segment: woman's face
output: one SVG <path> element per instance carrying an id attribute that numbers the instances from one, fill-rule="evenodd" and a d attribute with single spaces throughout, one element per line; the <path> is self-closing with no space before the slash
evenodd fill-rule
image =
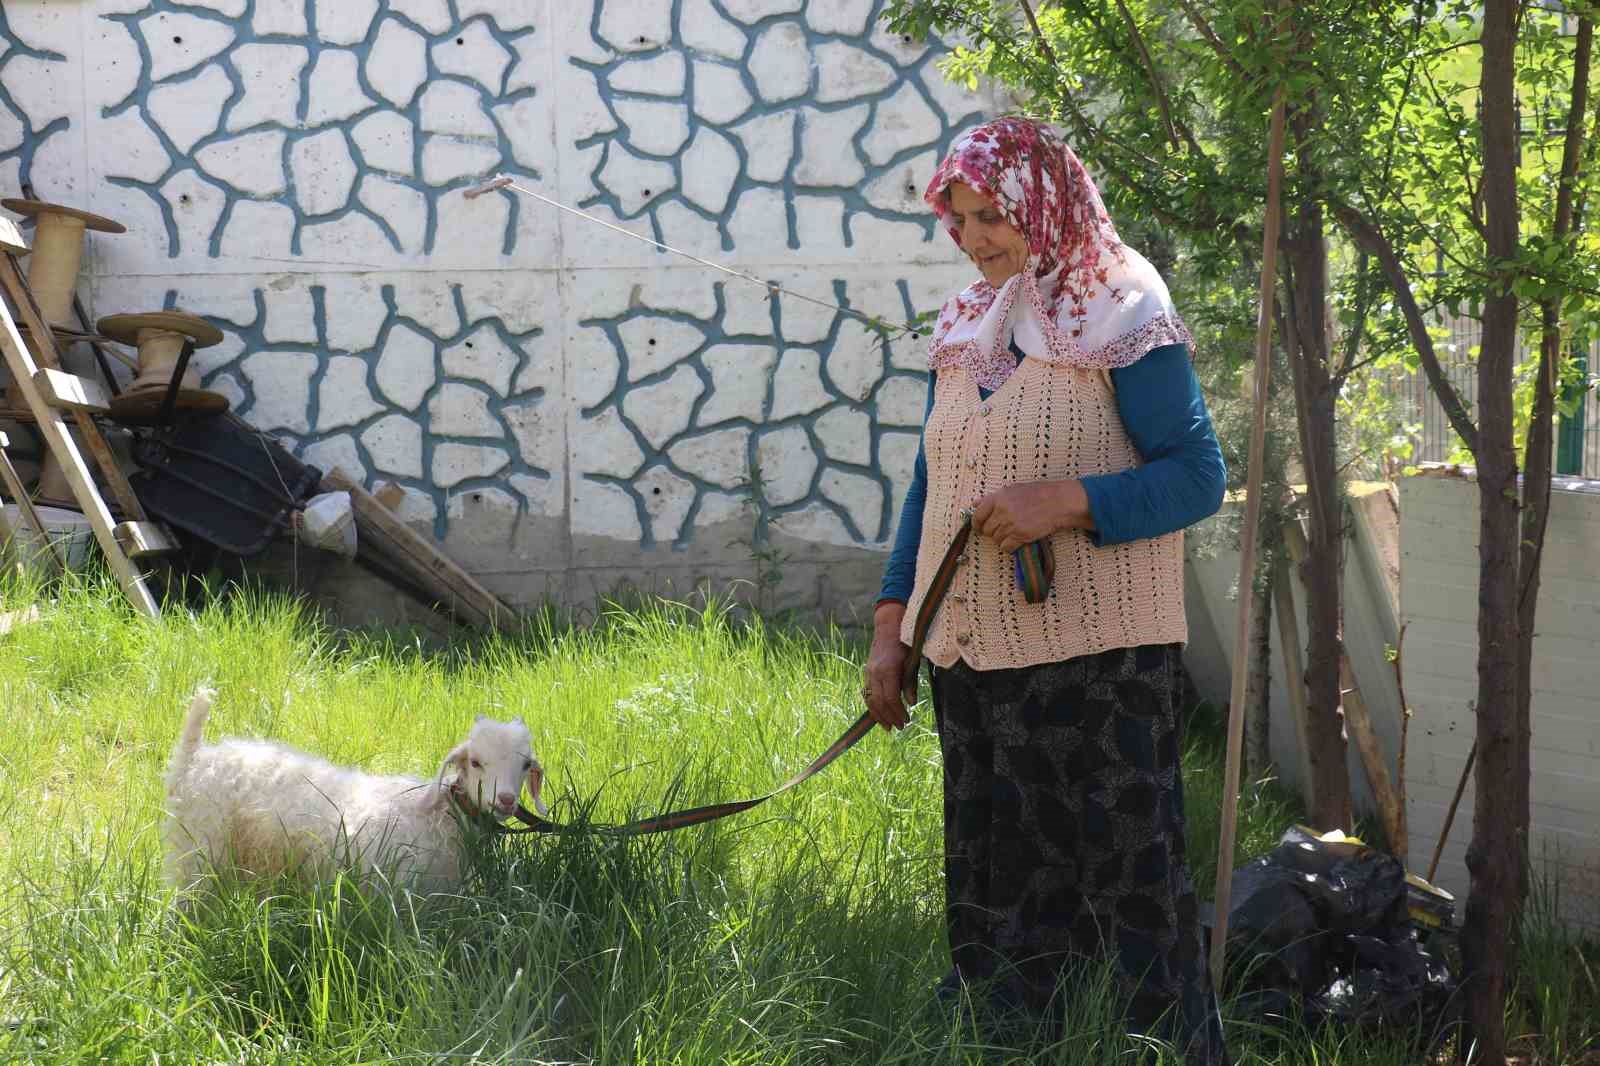
<path id="1" fill-rule="evenodd" d="M 1025 267 L 1029 253 L 1026 239 L 1020 230 L 1011 225 L 991 202 L 966 184 L 954 182 L 950 187 L 951 221 L 960 233 L 962 246 L 989 283 L 997 289 Z"/>

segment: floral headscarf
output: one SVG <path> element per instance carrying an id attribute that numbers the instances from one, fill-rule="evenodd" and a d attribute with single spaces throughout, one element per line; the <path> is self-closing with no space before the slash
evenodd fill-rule
<path id="1" fill-rule="evenodd" d="M 1094 182 L 1076 155 L 1052 129 L 1028 119 L 1007 117 L 976 126 L 958 137 L 923 195 L 959 247 L 962 239 L 951 218 L 948 187 L 959 181 L 985 197 L 1026 237 L 1030 255 L 1023 270 L 997 290 L 986 281 L 978 281 L 946 304 L 934 328 L 930 367 L 965 366 L 985 389 L 999 388 L 1016 365 L 1008 346 L 1013 339 L 1026 355 L 1059 364 L 1109 370 L 1132 364 L 1153 347 L 1191 340 L 1156 269 L 1120 241 Z"/>

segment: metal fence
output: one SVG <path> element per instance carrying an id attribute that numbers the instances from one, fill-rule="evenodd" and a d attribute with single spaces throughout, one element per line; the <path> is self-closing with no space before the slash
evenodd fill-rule
<path id="1" fill-rule="evenodd" d="M 1399 421 L 1417 427 L 1413 462 L 1444 462 L 1459 445 L 1449 420 L 1421 370 L 1414 373 L 1397 373 L 1392 380 Z M 1556 474 L 1600 479 L 1600 397 L 1588 387 L 1575 396 L 1577 407 L 1571 417 L 1558 414 L 1553 469 Z M 1460 319 L 1445 323 L 1448 335 L 1441 344 L 1436 337 L 1436 349 L 1445 375 L 1471 411 L 1476 409 L 1477 383 L 1474 351 L 1481 337 L 1481 327 L 1476 320 Z M 1587 383 L 1593 381 L 1595 369 L 1600 367 L 1600 343 L 1593 342 L 1572 355 L 1583 371 Z M 1516 357 L 1519 372 L 1527 369 L 1526 361 L 1538 354 L 1520 343 Z"/>

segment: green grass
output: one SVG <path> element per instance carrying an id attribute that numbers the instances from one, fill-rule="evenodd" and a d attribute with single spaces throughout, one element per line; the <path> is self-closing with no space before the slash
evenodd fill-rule
<path id="1" fill-rule="evenodd" d="M 821 751 L 854 716 L 862 648 L 838 635 L 802 636 L 668 604 L 608 614 L 584 630 L 542 619 L 522 638 L 430 649 L 394 636 L 335 634 L 286 596 L 236 591 L 152 625 L 133 620 L 113 588 L 75 580 L 40 620 L 0 640 L 0 1060 L 47 1062 L 504 1062 L 641 1064 L 988 1063 L 979 1033 L 926 1009 L 929 989 L 943 971 L 938 748 L 925 709 L 901 735 L 872 735 L 826 773 L 764 807 L 716 825 L 646 839 L 522 838 L 486 852 L 460 895 L 420 906 L 346 882 L 266 896 L 226 891 L 185 914 L 159 881 L 160 776 L 188 694 L 203 680 L 220 690 L 208 734 L 265 734 L 367 769 L 430 774 L 477 713 L 525 716 L 546 769 L 556 818 L 605 821 L 763 791 Z M 1272 1034 L 1224 1006 L 1241 1063 L 1402 1063 L 1406 1053 L 1340 1032 Z M 1194 875 L 1206 896 L 1213 884 L 1221 767 L 1217 722 L 1202 713 L 1192 720 L 1185 757 Z M 1104 996 L 1086 996 L 1063 1043 L 1011 1061 L 1112 1063 L 1126 1046 Z M 1237 857 L 1264 851 L 1298 812 L 1271 783 L 1245 788 Z M 1593 1046 L 1592 997 L 1571 979 L 1545 997 L 1540 1031 L 1560 1029 L 1566 1050 Z M 38 590 L 0 584 L 0 611 L 32 602 Z M 1545 956 L 1553 989 L 1564 956 L 1552 933 Z"/>

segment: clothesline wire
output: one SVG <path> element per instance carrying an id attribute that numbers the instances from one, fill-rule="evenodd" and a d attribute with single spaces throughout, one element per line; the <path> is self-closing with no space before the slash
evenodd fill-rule
<path id="1" fill-rule="evenodd" d="M 560 210 L 648 244 L 658 249 L 683 257 L 701 265 L 762 287 L 771 295 L 784 295 L 860 319 L 876 329 L 889 331 L 892 337 L 907 333 L 918 334 L 916 328 L 911 326 L 890 326 L 879 319 L 849 308 L 790 290 L 779 285 L 667 245 L 585 212 L 568 206 L 520 184 L 508 176 L 500 175 L 485 183 L 465 191 L 464 195 L 470 199 L 498 189 L 507 188 L 536 199 Z"/>

